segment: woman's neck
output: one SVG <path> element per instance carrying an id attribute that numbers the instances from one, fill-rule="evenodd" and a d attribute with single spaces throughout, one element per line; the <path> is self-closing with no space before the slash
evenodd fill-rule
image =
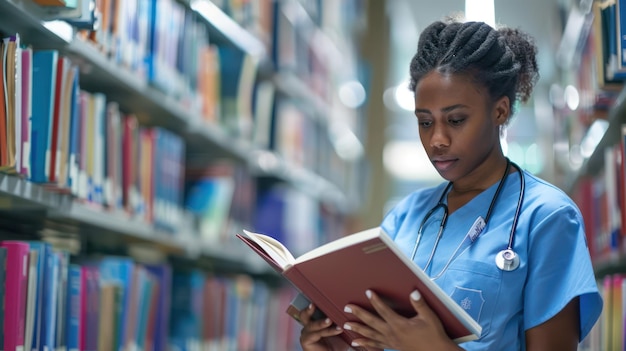
<path id="1" fill-rule="evenodd" d="M 513 171 L 513 167 L 510 166 L 505 156 L 492 162 L 484 163 L 474 172 L 463 179 L 454 182 L 452 188 L 448 194 L 448 205 L 450 214 L 470 201 L 476 196 L 484 191 L 502 179 L 506 168 L 507 174 Z"/>

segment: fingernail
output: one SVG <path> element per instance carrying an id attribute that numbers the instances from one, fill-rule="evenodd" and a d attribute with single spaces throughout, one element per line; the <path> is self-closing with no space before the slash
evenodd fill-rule
<path id="1" fill-rule="evenodd" d="M 311 310 L 314 308 L 313 304 L 309 304 L 308 309 Z"/>
<path id="2" fill-rule="evenodd" d="M 367 298 L 370 299 L 372 298 L 372 291 L 370 290 L 366 290 L 365 295 L 366 293 Z"/>
<path id="3" fill-rule="evenodd" d="M 338 326 L 337 325 L 335 329 L 338 331 L 342 331 L 342 328 Z"/>
<path id="4" fill-rule="evenodd" d="M 421 298 L 421 294 L 416 290 L 414 290 L 410 295 L 411 299 L 415 301 L 419 301 Z"/>
<path id="5" fill-rule="evenodd" d="M 346 323 L 346 324 L 343 325 L 343 328 L 346 330 L 352 330 L 351 326 L 350 325 Z"/>
<path id="6" fill-rule="evenodd" d="M 352 347 L 359 347 L 360 345 L 358 343 L 353 341 L 351 344 Z"/>
<path id="7" fill-rule="evenodd" d="M 345 306 L 344 308 L 344 312 L 348 313 L 352 313 L 352 309 L 348 306 Z"/>
<path id="8" fill-rule="evenodd" d="M 330 324 L 331 322 L 332 321 L 328 318 L 327 317 L 324 321 L 325 324 Z"/>

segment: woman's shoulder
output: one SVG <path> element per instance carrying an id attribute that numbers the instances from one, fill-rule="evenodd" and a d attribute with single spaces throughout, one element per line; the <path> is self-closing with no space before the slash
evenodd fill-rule
<path id="1" fill-rule="evenodd" d="M 525 195 L 524 200 L 528 206 L 531 206 L 539 210 L 544 211 L 552 212 L 565 209 L 573 209 L 578 211 L 578 207 L 569 195 L 568 195 L 560 188 L 548 181 L 530 173 L 525 170 Z"/>
<path id="2" fill-rule="evenodd" d="M 432 187 L 426 187 L 415 190 L 407 194 L 391 205 L 389 210 L 386 213 L 381 224 L 382 228 L 394 239 L 398 229 L 405 220 L 406 218 L 411 217 L 418 213 L 423 213 L 426 209 L 431 208 L 436 204 L 447 183 L 443 183 Z"/>
<path id="3" fill-rule="evenodd" d="M 388 215 L 391 214 L 398 216 L 406 215 L 407 212 L 418 210 L 419 212 L 424 208 L 430 208 L 436 203 L 444 190 L 447 183 L 444 182 L 438 185 L 416 189 L 405 195 L 392 204 L 387 212 Z"/>

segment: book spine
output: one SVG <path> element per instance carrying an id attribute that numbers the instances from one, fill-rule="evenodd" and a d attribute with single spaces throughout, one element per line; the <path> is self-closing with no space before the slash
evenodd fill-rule
<path id="1" fill-rule="evenodd" d="M 0 349 L 5 350 L 5 329 L 4 324 L 6 313 L 6 306 L 5 302 L 6 296 L 6 289 L 7 267 L 7 248 L 0 246 Z"/>
<path id="2" fill-rule="evenodd" d="M 44 183 L 48 181 L 47 177 L 48 173 L 46 166 L 47 155 L 49 151 L 48 147 L 49 135 L 49 126 L 52 116 L 55 97 L 55 91 L 54 86 L 57 74 L 58 51 L 36 51 L 33 55 L 32 100 L 38 102 L 32 105 L 31 146 L 31 163 L 32 181 L 40 183 Z"/>
<path id="3" fill-rule="evenodd" d="M 80 317 L 81 315 L 81 290 L 82 270 L 80 266 L 75 264 L 70 264 L 68 272 L 68 292 L 66 300 L 66 336 L 67 347 L 68 351 L 79 351 L 79 346 Z"/>
<path id="4" fill-rule="evenodd" d="M 26 292 L 28 284 L 28 265 L 29 247 L 27 243 L 14 241 L 3 241 L 1 246 L 7 248 L 5 292 L 4 337 L 4 350 L 23 350 L 24 345 L 26 302 Z"/>

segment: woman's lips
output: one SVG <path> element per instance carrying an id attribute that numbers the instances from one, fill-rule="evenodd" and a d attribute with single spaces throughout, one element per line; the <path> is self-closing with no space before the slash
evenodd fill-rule
<path id="1" fill-rule="evenodd" d="M 452 167 L 452 165 L 457 161 L 453 160 L 434 160 L 433 163 L 436 169 L 440 172 L 444 172 Z"/>

